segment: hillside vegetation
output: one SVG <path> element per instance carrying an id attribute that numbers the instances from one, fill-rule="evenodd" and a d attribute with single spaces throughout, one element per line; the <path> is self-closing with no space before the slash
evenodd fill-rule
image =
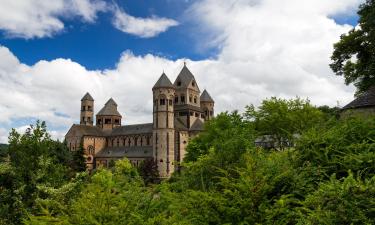
<path id="1" fill-rule="evenodd" d="M 138 171 L 126 159 L 117 161 L 114 167 L 109 169 L 100 168 L 91 175 L 79 171 L 80 158 L 69 152 L 64 144 L 51 140 L 43 123 L 38 123 L 23 136 L 14 131 L 10 135 L 8 160 L 0 164 L 0 224 L 117 224 L 334 224 L 375 224 L 375 118 L 351 118 L 338 121 L 337 116 L 311 106 L 309 102 L 301 99 L 287 100 L 272 98 L 264 101 L 258 109 L 250 105 L 243 116 L 236 112 L 219 114 L 205 125 L 205 131 L 189 143 L 187 157 L 183 164 L 182 170 L 159 184 L 146 184 Z M 284 140 L 294 144 L 294 148 L 279 145 L 269 150 L 254 146 L 254 140 L 260 135 L 266 134 L 275 137 L 275 141 Z"/>

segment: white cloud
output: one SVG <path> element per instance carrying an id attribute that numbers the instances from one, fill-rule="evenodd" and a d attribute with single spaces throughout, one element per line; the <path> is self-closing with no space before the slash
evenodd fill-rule
<path id="1" fill-rule="evenodd" d="M 114 10 L 114 14 L 113 25 L 118 29 L 126 33 L 132 34 L 140 37 L 147 38 L 154 37 L 165 31 L 171 27 L 178 25 L 178 22 L 172 19 L 158 17 L 154 16 L 149 18 L 143 18 L 133 17 L 118 8 Z"/>
<path id="2" fill-rule="evenodd" d="M 7 35 L 12 37 L 33 38 L 49 37 L 58 32 L 64 30 L 64 24 L 61 18 L 69 19 L 72 17 L 80 17 L 87 22 L 93 22 L 96 18 L 97 12 L 105 10 L 105 3 L 101 0 L 56 0 L 52 1 L 44 0 L 2 0 L 0 10 L 0 29 L 5 31 Z"/>
<path id="3" fill-rule="evenodd" d="M 266 97 L 275 96 L 287 98 L 298 96 L 309 97 L 313 104 L 321 105 L 326 104 L 333 106 L 339 101 L 342 106 L 352 100 L 354 88 L 345 86 L 342 78 L 334 75 L 328 67 L 333 43 L 339 40 L 340 34 L 348 31 L 352 26 L 336 24 L 330 17 L 338 13 L 349 13 L 358 6 L 359 2 L 352 0 L 305 0 L 303 5 L 300 0 L 284 0 L 282 4 L 277 0 L 249 1 L 208 0 L 197 2 L 189 11 L 191 18 L 197 19 L 202 26 L 199 30 L 208 30 L 210 39 L 204 40 L 203 35 L 200 41 L 210 45 L 210 40 L 222 47 L 216 59 L 196 61 L 188 61 L 188 66 L 195 75 L 201 90 L 206 87 L 216 102 L 216 112 L 227 110 L 243 109 L 245 105 L 252 103 L 257 104 Z M 30 66 L 22 64 L 6 47 L 0 47 L 0 128 L 12 126 L 13 121 L 31 117 L 47 121 L 47 125 L 53 125 L 53 137 L 62 137 L 72 123 L 79 120 L 80 99 L 88 90 L 95 99 L 95 112 L 98 112 L 105 102 L 111 97 L 115 99 L 123 116 L 123 124 L 152 122 L 152 87 L 164 69 L 173 82 L 183 64 L 183 59 L 174 61 L 153 55 L 136 56 L 129 52 L 124 52 L 114 69 L 91 71 L 79 64 L 68 59 L 58 59 L 50 61 L 42 61 Z M 0 129 L 0 142 L 6 138 Z"/>

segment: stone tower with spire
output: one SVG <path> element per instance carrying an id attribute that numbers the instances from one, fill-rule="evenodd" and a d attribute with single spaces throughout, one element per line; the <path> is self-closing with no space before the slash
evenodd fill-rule
<path id="1" fill-rule="evenodd" d="M 165 73 L 163 73 L 152 89 L 153 93 L 153 138 L 154 160 L 156 161 L 160 177 L 169 177 L 174 170 L 175 148 L 174 150 L 175 143 L 174 114 L 174 106 L 173 102 L 175 95 L 175 88 L 171 82 L 168 78 Z"/>
<path id="2" fill-rule="evenodd" d="M 205 89 L 200 97 L 200 105 L 202 112 L 203 110 L 204 116 L 205 121 L 212 119 L 214 114 L 214 101 L 207 91 Z"/>
<path id="3" fill-rule="evenodd" d="M 94 117 L 93 119 L 94 105 L 94 100 L 91 95 L 87 92 L 81 100 L 81 105 L 80 120 L 80 124 L 83 125 L 93 125 Z"/>
<path id="4" fill-rule="evenodd" d="M 89 93 L 85 94 L 81 101 L 81 105 L 80 124 L 73 124 L 66 135 L 65 139 L 68 147 L 71 151 L 75 151 L 83 146 L 88 170 L 92 170 L 101 166 L 106 167 L 110 167 L 114 165 L 115 161 L 126 157 L 135 167 L 142 165 L 143 161 L 148 161 L 156 164 L 160 178 L 169 178 L 173 172 L 180 170 L 180 162 L 183 161 L 186 154 L 186 148 L 190 140 L 204 130 L 204 122 L 213 118 L 214 114 L 214 101 L 208 92 L 205 90 L 201 93 L 196 80 L 194 76 L 184 63 L 183 67 L 173 84 L 163 71 L 163 73 L 152 88 L 153 98 L 153 119 L 152 123 L 147 123 L 127 125 L 122 125 L 122 116 L 118 110 L 118 104 L 111 98 L 107 101 L 102 109 L 97 114 L 94 120 L 94 100 Z"/>

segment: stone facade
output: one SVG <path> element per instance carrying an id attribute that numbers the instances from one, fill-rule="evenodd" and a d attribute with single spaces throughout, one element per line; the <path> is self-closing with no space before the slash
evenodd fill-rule
<path id="1" fill-rule="evenodd" d="M 161 76 L 152 89 L 153 95 L 153 122 L 151 123 L 122 126 L 122 116 L 117 110 L 117 103 L 111 98 L 97 114 L 94 121 L 94 100 L 88 92 L 81 100 L 81 112 L 80 124 L 74 124 L 65 136 L 67 144 L 70 150 L 74 151 L 83 146 L 85 153 L 87 166 L 89 170 L 95 169 L 99 166 L 109 166 L 116 160 L 127 157 L 135 167 L 145 160 L 153 160 L 157 165 L 160 177 L 164 178 L 169 176 L 177 169 L 179 164 L 183 159 L 186 153 L 186 147 L 190 138 L 202 131 L 204 122 L 212 118 L 214 114 L 214 101 L 205 89 L 201 94 L 194 76 L 184 64 L 184 66 L 173 84 L 164 73 Z"/>

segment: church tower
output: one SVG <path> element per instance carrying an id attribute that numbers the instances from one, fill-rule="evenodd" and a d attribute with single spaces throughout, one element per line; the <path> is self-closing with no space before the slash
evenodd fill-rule
<path id="1" fill-rule="evenodd" d="M 113 128 L 121 126 L 121 122 L 122 118 L 121 114 L 118 112 L 117 108 L 117 104 L 111 97 L 105 104 L 105 105 L 96 115 L 96 126 L 101 128 L 104 130 L 112 130 Z"/>
<path id="2" fill-rule="evenodd" d="M 212 119 L 214 115 L 214 101 L 207 91 L 205 89 L 200 97 L 200 104 L 202 111 L 203 109 L 204 117 L 205 121 Z"/>
<path id="3" fill-rule="evenodd" d="M 160 177 L 165 178 L 169 177 L 174 170 L 175 148 L 174 150 L 175 142 L 174 117 L 174 106 L 173 102 L 175 95 L 175 89 L 173 85 L 164 72 L 151 90 L 153 90 L 153 138 L 154 158 L 156 161 Z"/>
<path id="4" fill-rule="evenodd" d="M 185 62 L 183 67 L 176 79 L 174 83 L 176 90 L 176 95 L 174 100 L 175 106 L 175 114 L 179 121 L 180 121 L 189 129 L 193 127 L 197 123 L 202 123 L 203 119 L 202 112 L 200 108 L 200 90 L 194 76 L 187 67 Z"/>
<path id="5" fill-rule="evenodd" d="M 94 100 L 91 95 L 87 92 L 81 100 L 81 105 L 80 120 L 80 124 L 83 125 L 93 125 L 93 120 L 94 120 L 93 116 L 94 106 Z"/>

